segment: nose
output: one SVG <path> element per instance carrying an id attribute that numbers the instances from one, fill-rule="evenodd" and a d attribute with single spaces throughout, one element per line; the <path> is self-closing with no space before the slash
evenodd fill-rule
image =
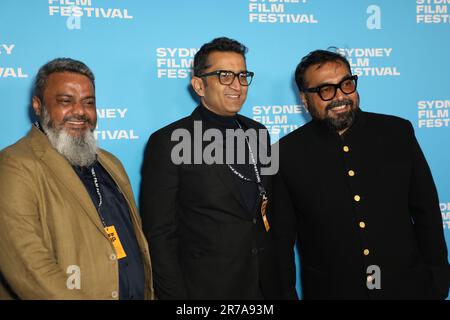
<path id="1" fill-rule="evenodd" d="M 344 98 L 348 95 L 346 94 L 342 91 L 340 87 L 336 89 L 336 93 L 335 98 L 339 100 L 345 99 Z"/>
<path id="2" fill-rule="evenodd" d="M 239 82 L 238 76 L 235 76 L 232 83 L 228 86 L 231 88 L 237 91 L 239 91 L 241 88 L 241 84 Z"/>
<path id="3" fill-rule="evenodd" d="M 85 108 L 81 102 L 79 101 L 78 101 L 73 104 L 72 113 L 75 115 L 80 115 L 80 116 L 85 114 Z"/>

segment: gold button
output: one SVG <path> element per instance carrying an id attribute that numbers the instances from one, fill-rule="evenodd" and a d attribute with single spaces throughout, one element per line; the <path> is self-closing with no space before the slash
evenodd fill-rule
<path id="1" fill-rule="evenodd" d="M 348 146 L 344 146 L 343 149 L 344 152 L 349 152 L 349 150 L 350 150 Z"/>
<path id="2" fill-rule="evenodd" d="M 355 174 L 356 173 L 352 170 L 349 170 L 348 173 L 349 176 L 353 177 Z"/>
<path id="3" fill-rule="evenodd" d="M 359 222 L 359 227 L 362 229 L 364 229 L 366 226 L 364 222 Z"/>
<path id="4" fill-rule="evenodd" d="M 113 299 L 117 299 L 119 295 L 117 291 L 113 291 L 111 294 L 111 295 Z"/>
<path id="5" fill-rule="evenodd" d="M 370 252 L 368 249 L 365 249 L 363 252 L 365 256 L 368 256 Z"/>
<path id="6" fill-rule="evenodd" d="M 355 195 L 354 198 L 355 201 L 358 202 L 361 200 L 361 199 L 359 195 Z"/>

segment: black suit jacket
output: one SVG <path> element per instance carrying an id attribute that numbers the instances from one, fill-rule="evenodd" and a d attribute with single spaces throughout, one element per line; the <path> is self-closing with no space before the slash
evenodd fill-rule
<path id="1" fill-rule="evenodd" d="M 191 115 L 155 132 L 148 140 L 142 172 L 140 204 L 143 221 L 143 228 L 149 244 L 153 267 L 155 293 L 159 299 L 259 299 L 260 287 L 265 298 L 277 298 L 279 293 L 272 253 L 271 232 L 265 231 L 259 210 L 251 213 L 247 208 L 242 195 L 236 186 L 232 171 L 224 164 L 174 164 L 171 159 L 172 148 L 180 142 L 170 140 L 175 129 L 184 129 L 192 135 L 194 134 L 194 121 L 201 121 L 199 106 Z M 238 121 L 248 128 L 265 129 L 262 125 L 248 118 L 238 115 Z M 263 183 L 267 188 L 268 181 L 267 177 L 263 177 Z M 203 130 L 208 128 L 203 122 Z"/>
<path id="2" fill-rule="evenodd" d="M 446 297 L 449 286 L 449 269 L 441 215 L 435 186 L 427 163 L 414 135 L 413 128 L 408 121 L 395 117 L 363 112 L 359 112 L 355 124 L 341 136 L 315 121 L 310 122 L 280 140 L 280 169 L 273 183 L 273 202 L 274 230 L 277 241 L 285 298 L 296 298 L 293 245 L 297 239 L 299 246 L 303 295 L 305 299 L 421 299 Z M 380 270 L 381 289 L 368 289 L 367 279 L 373 272 L 370 266 L 378 266 Z"/>

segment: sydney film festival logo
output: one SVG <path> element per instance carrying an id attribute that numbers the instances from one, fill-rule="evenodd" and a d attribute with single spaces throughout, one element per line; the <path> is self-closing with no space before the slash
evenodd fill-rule
<path id="1" fill-rule="evenodd" d="M 164 47 L 160 47 L 156 49 L 156 56 L 157 78 L 160 79 L 164 78 L 169 79 L 183 79 L 190 78 L 192 74 L 193 62 L 196 52 L 200 49 L 196 48 L 190 48 L 170 47 L 166 48 Z"/>
<path id="2" fill-rule="evenodd" d="M 360 76 L 377 77 L 396 77 L 401 75 L 401 74 L 396 65 L 392 65 L 389 61 L 393 59 L 393 48 L 380 47 L 372 48 L 340 48 L 336 51 L 348 59 L 353 74 Z"/>
<path id="3" fill-rule="evenodd" d="M 252 107 L 253 119 L 254 120 L 264 125 L 272 136 L 277 135 L 281 137 L 295 130 L 305 123 L 310 118 L 308 112 L 304 106 L 299 104 L 280 104 L 278 105 L 256 105 Z"/>
<path id="4" fill-rule="evenodd" d="M 268 1 L 264 0 L 248 0 L 248 12 L 249 10 L 248 20 L 250 23 L 267 24 L 318 24 L 318 20 L 315 15 L 309 12 L 305 7 L 307 8 L 307 4 L 309 0 L 272 0 Z"/>
<path id="5" fill-rule="evenodd" d="M 24 70 L 22 66 L 14 66 L 10 65 L 14 62 L 14 54 L 16 53 L 15 49 L 16 45 L 12 43 L 0 43 L 0 78 L 29 78 L 28 74 Z"/>
<path id="6" fill-rule="evenodd" d="M 450 99 L 437 99 L 435 100 L 421 100 L 417 102 L 417 107 L 418 113 L 417 124 L 418 128 L 448 128 L 450 125 Z"/>
<path id="7" fill-rule="evenodd" d="M 111 8 L 103 6 L 95 6 L 95 1 L 91 0 L 47 0 L 48 6 L 48 12 L 49 16 L 56 16 L 67 17 L 66 24 L 67 29 L 72 30 L 81 29 L 82 25 L 82 18 L 116 20 L 130 20 L 134 19 L 134 15 L 130 14 L 128 8 Z M 100 1 L 97 3 L 105 3 L 105 1 Z"/>
<path id="8" fill-rule="evenodd" d="M 450 202 L 443 202 L 445 203 L 440 203 L 440 208 L 442 216 L 444 230 L 450 230 Z"/>
<path id="9" fill-rule="evenodd" d="M 450 2 L 447 0 L 416 0 L 416 24 L 446 24 L 450 23 L 450 19 L 449 10 Z"/>

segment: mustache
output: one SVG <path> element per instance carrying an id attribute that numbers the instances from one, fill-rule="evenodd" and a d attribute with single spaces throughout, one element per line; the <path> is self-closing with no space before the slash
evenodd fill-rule
<path id="1" fill-rule="evenodd" d="M 332 109 L 333 108 L 345 105 L 350 105 L 348 106 L 353 107 L 353 101 L 350 99 L 345 99 L 343 100 L 337 101 L 333 101 L 329 104 L 326 106 L 325 110 L 327 111 Z"/>
<path id="2" fill-rule="evenodd" d="M 75 116 L 69 115 L 65 117 L 64 116 L 63 121 L 64 123 L 70 121 L 82 121 L 87 122 L 92 125 L 93 125 L 92 121 L 86 116 L 85 115 L 79 116 Z"/>

